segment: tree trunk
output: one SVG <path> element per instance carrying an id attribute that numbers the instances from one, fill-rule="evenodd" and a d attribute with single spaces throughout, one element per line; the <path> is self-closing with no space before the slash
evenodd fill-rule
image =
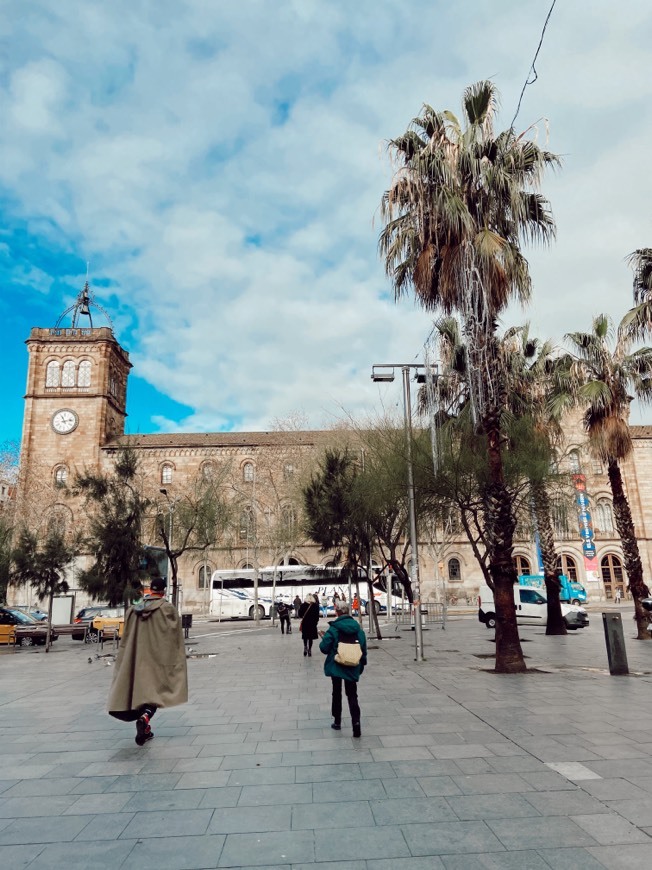
<path id="1" fill-rule="evenodd" d="M 560 597 L 560 584 L 557 571 L 557 556 L 554 544 L 554 532 L 551 520 L 550 504 L 548 494 L 544 483 L 538 481 L 531 483 L 532 498 L 544 569 L 547 603 L 547 620 L 546 635 L 567 635 L 567 629 L 562 615 Z"/>
<path id="2" fill-rule="evenodd" d="M 367 578 L 369 599 L 368 598 L 372 621 L 374 627 L 376 632 L 376 638 L 381 641 L 382 637 L 377 613 L 376 611 L 374 593 L 371 578 Z"/>
<path id="3" fill-rule="evenodd" d="M 624 489 L 621 470 L 618 461 L 611 458 L 608 462 L 608 474 L 612 492 L 615 523 L 622 544 L 625 567 L 629 583 L 629 587 L 634 601 L 634 616 L 637 626 L 637 639 L 646 640 L 651 640 L 647 627 L 650 620 L 647 612 L 641 604 L 641 599 L 650 595 L 649 590 L 643 579 L 643 570 L 630 507 Z"/>
<path id="4" fill-rule="evenodd" d="M 489 568 L 494 585 L 494 598 L 496 609 L 496 673 L 521 673 L 527 670 L 519 638 L 514 599 L 514 586 L 517 581 L 516 571 L 512 561 L 513 536 L 515 525 L 512 509 L 512 498 L 504 482 L 503 467 L 500 445 L 500 417 L 498 409 L 494 407 L 486 412 L 483 419 L 483 426 L 487 439 L 489 474 L 489 483 L 485 489 L 485 502 L 487 533 L 489 548 Z"/>

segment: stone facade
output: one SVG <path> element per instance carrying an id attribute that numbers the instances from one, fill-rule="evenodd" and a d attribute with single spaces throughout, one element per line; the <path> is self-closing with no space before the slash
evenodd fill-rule
<path id="1" fill-rule="evenodd" d="M 326 445 L 338 439 L 338 432 L 301 431 L 242 433 L 124 435 L 127 383 L 131 362 L 108 327 L 83 329 L 33 329 L 28 340 L 29 361 L 17 509 L 32 526 L 39 526 L 59 511 L 68 522 L 81 523 L 80 505 L 62 495 L 62 486 L 83 468 L 110 471 L 116 450 L 127 443 L 139 453 L 145 490 L 157 511 L 168 512 L 173 523 L 175 503 L 203 476 L 216 475 L 240 507 L 251 508 L 213 552 L 186 554 L 179 563 L 184 608 L 199 611 L 208 609 L 208 578 L 214 569 L 271 564 L 278 560 L 317 563 L 327 558 L 300 535 L 300 487 Z M 585 475 L 594 529 L 597 575 L 587 574 L 576 513 L 572 510 L 557 514 L 558 548 L 567 574 L 583 583 L 594 601 L 612 596 L 618 586 L 625 592 L 621 545 L 614 529 L 609 486 L 605 471 L 588 455 L 578 419 L 568 429 L 566 469 L 570 476 L 581 471 Z M 420 562 L 423 593 L 425 600 L 473 601 L 483 580 L 465 536 L 452 532 L 439 547 L 427 541 L 420 542 Z M 646 578 L 652 577 L 652 513 L 652 427 L 632 427 L 635 451 L 623 470 L 639 540 Z M 536 551 L 529 532 L 515 542 L 515 557 L 522 573 L 538 573 Z M 293 530 L 279 541 L 277 532 L 280 522 Z M 255 521 L 255 535 L 244 526 Z M 79 592 L 78 607 L 87 602 Z"/>

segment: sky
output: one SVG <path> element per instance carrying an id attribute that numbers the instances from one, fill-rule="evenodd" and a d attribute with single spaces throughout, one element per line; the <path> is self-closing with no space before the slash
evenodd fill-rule
<path id="1" fill-rule="evenodd" d="M 401 385 L 371 383 L 372 364 L 421 361 L 433 318 L 408 298 L 396 303 L 377 251 L 380 200 L 393 175 L 385 144 L 402 133 L 424 103 L 459 114 L 464 87 L 490 77 L 502 95 L 498 130 L 509 126 L 536 49 L 551 0 L 192 0 L 4 0 L 0 13 L 0 310 L 3 328 L 0 441 L 20 438 L 27 360 L 24 342 L 32 326 L 52 327 L 89 279 L 95 298 L 111 315 L 117 338 L 131 355 L 127 428 L 131 432 L 265 430 L 291 419 L 316 428 L 398 407 Z M 508 322 L 530 321 L 534 333 L 560 342 L 568 331 L 588 330 L 593 316 L 604 311 L 617 320 L 631 304 L 632 274 L 624 259 L 633 249 L 652 245 L 651 75 L 652 7 L 647 0 L 577 2 L 558 0 L 515 126 L 563 157 L 563 168 L 543 181 L 557 221 L 557 240 L 547 249 L 526 248 L 535 290 L 528 310 L 509 311 Z M 652 422 L 647 410 L 632 422 Z"/>

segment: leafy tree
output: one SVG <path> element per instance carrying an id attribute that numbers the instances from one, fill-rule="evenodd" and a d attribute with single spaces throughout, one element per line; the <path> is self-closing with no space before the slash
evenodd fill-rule
<path id="1" fill-rule="evenodd" d="M 606 464 L 612 494 L 615 524 L 622 543 L 625 566 L 634 603 L 638 639 L 649 640 L 648 615 L 640 601 L 650 594 L 643 577 L 643 570 L 630 505 L 624 488 L 621 465 L 631 454 L 633 447 L 628 422 L 630 402 L 633 396 L 645 403 L 652 399 L 652 348 L 646 347 L 631 351 L 636 319 L 631 312 L 621 322 L 615 335 L 611 320 L 605 314 L 594 317 L 592 331 L 570 333 L 565 337 L 574 350 L 560 359 L 556 373 L 556 392 L 551 401 L 551 409 L 559 416 L 571 407 L 584 408 L 584 425 L 590 447 L 595 456 Z"/>
<path id="2" fill-rule="evenodd" d="M 305 487 L 304 496 L 305 531 L 312 540 L 319 544 L 322 552 L 335 550 L 337 559 L 344 555 L 344 568 L 356 579 L 364 572 L 368 583 L 368 601 L 373 602 L 372 578 L 368 575 L 368 567 L 371 561 L 372 532 L 365 506 L 362 487 L 358 486 L 360 469 L 352 453 L 346 449 L 335 448 L 326 450 L 322 462 Z M 377 637 L 382 638 L 375 608 L 370 606 L 371 617 L 374 621 Z"/>
<path id="3" fill-rule="evenodd" d="M 125 604 L 142 594 L 143 567 L 146 561 L 142 539 L 144 522 L 150 501 L 141 494 L 139 463 L 136 451 L 123 447 L 117 454 L 113 472 L 109 474 L 87 471 L 76 476 L 72 493 L 84 496 L 88 515 L 88 530 L 85 543 L 94 560 L 91 566 L 79 574 L 79 584 L 92 598 L 107 601 L 109 605 Z"/>
<path id="4" fill-rule="evenodd" d="M 0 603 L 6 600 L 7 591 L 11 578 L 11 550 L 13 530 L 13 525 L 9 517 L 0 512 Z"/>
<path id="5" fill-rule="evenodd" d="M 558 158 L 511 129 L 495 134 L 494 123 L 498 97 L 494 84 L 484 81 L 467 88 L 463 97 L 464 127 L 450 111 L 438 112 L 427 105 L 406 132 L 388 145 L 398 167 L 391 187 L 384 195 L 380 209 L 385 225 L 378 244 L 398 298 L 412 289 L 424 308 L 460 313 L 469 354 L 468 376 L 474 420 L 486 437 L 489 474 L 485 498 L 490 571 L 494 582 L 497 615 L 496 648 L 496 670 L 500 672 L 526 671 L 516 624 L 512 589 L 516 578 L 511 556 L 515 523 L 504 473 L 501 420 L 505 385 L 496 342 L 497 319 L 512 298 L 525 302 L 531 289 L 528 265 L 521 251 L 522 240 L 549 241 L 555 233 L 549 203 L 536 191 L 545 167 L 558 165 Z"/>
<path id="6" fill-rule="evenodd" d="M 54 595 L 66 594 L 70 589 L 65 577 L 66 570 L 77 554 L 77 542 L 67 542 L 64 531 L 55 524 L 51 524 L 44 538 L 40 540 L 38 534 L 23 527 L 19 532 L 17 542 L 11 553 L 11 581 L 17 585 L 31 585 L 40 600 L 48 599 L 48 619 L 46 643 L 46 652 L 49 652 L 51 640 L 51 627 Z"/>

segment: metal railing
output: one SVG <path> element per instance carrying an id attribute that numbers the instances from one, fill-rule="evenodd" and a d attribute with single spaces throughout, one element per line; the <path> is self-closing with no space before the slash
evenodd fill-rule
<path id="1" fill-rule="evenodd" d="M 422 625 L 431 625 L 440 624 L 445 631 L 446 623 L 446 606 L 440 603 L 422 602 L 420 606 Z M 414 608 L 406 603 L 404 607 L 398 609 L 393 613 L 389 620 L 394 622 L 395 630 L 402 626 L 409 626 L 413 628 L 415 623 L 414 614 Z"/>

